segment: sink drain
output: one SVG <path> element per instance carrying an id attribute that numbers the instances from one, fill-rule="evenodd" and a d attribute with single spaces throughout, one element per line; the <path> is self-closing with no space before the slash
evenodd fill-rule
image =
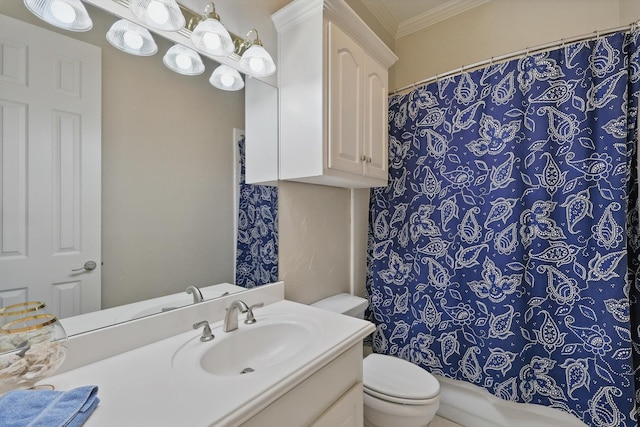
<path id="1" fill-rule="evenodd" d="M 240 374 L 244 374 L 254 372 L 254 369 L 250 367 L 247 367 L 243 369 L 240 373 Z"/>

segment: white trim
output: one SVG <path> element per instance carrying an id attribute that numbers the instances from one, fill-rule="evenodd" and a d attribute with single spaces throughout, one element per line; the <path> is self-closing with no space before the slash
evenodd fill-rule
<path id="1" fill-rule="evenodd" d="M 467 11 L 488 2 L 490 0 L 451 0 L 438 7 L 404 21 L 399 24 L 395 35 L 396 39 L 403 37 L 456 15 Z"/>
<path id="2" fill-rule="evenodd" d="M 397 32 L 399 27 L 399 23 L 384 4 L 381 0 L 368 0 L 362 2 L 364 6 L 368 8 L 372 14 L 376 17 L 387 31 L 395 38 L 397 38 Z"/>
<path id="3" fill-rule="evenodd" d="M 489 0 L 449 0 L 435 8 L 428 10 L 423 13 L 400 22 L 392 14 L 382 0 L 367 0 L 362 2 L 377 19 L 388 32 L 396 39 L 403 37 L 447 19 L 488 2 Z"/>

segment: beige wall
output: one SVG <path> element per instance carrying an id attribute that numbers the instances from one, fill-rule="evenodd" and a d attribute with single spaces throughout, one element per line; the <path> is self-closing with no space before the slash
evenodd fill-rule
<path id="1" fill-rule="evenodd" d="M 106 47 L 103 51 L 103 206 L 103 306 L 107 307 L 182 291 L 189 285 L 205 286 L 223 282 L 234 282 L 234 198 L 233 127 L 244 128 L 244 92 L 220 92 L 207 82 L 213 66 L 200 77 L 180 76 L 163 66 L 159 55 L 145 61 Z M 159 42 L 159 52 L 165 52 L 169 45 Z"/>
<path id="2" fill-rule="evenodd" d="M 492 0 L 487 3 L 454 17 L 399 39 L 395 43 L 396 53 L 400 58 L 394 68 L 394 79 L 390 84 L 391 90 L 470 64 L 538 45 L 631 23 L 640 18 L 640 2 L 631 0 Z"/>
<path id="3" fill-rule="evenodd" d="M 280 250 L 279 263 L 280 279 L 285 281 L 285 295 L 287 299 L 303 303 L 311 303 L 336 293 L 349 291 L 350 257 L 350 211 L 349 190 L 342 188 L 281 181 L 279 187 L 279 246 Z"/>

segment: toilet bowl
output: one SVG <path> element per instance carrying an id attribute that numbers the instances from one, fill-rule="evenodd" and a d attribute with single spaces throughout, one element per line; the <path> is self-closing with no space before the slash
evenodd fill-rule
<path id="1" fill-rule="evenodd" d="M 426 427 L 436 414 L 439 406 L 439 395 L 440 387 L 436 378 L 427 371 L 412 363 L 393 356 L 378 354 L 371 354 L 363 359 L 364 421 L 364 427 Z M 311 305 L 316 307 L 356 317 L 363 318 L 367 303 L 365 299 L 348 294 L 338 294 Z"/>
<path id="2" fill-rule="evenodd" d="M 391 356 L 379 354 L 369 354 L 363 362 L 364 415 L 366 427 L 426 427 L 434 417 L 439 407 L 439 396 L 440 386 L 435 377 L 423 369 L 405 360 Z"/>

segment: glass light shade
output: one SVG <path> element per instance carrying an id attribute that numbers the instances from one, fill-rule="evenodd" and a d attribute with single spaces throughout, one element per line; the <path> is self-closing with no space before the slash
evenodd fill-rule
<path id="1" fill-rule="evenodd" d="M 245 51 L 240 59 L 239 64 L 240 67 L 244 72 L 253 76 L 260 77 L 268 76 L 272 74 L 276 71 L 275 63 L 267 51 L 262 46 L 255 44 Z"/>
<path id="2" fill-rule="evenodd" d="M 234 45 L 229 33 L 219 21 L 211 18 L 209 18 L 197 24 L 191 35 L 191 41 L 197 49 L 215 56 L 227 56 L 234 51 Z"/>
<path id="3" fill-rule="evenodd" d="M 108 41 L 117 48 L 127 53 L 140 56 L 149 56 L 153 55 L 157 52 L 158 48 L 149 31 L 143 27 L 123 19 L 114 23 L 106 35 Z"/>
<path id="4" fill-rule="evenodd" d="M 80 0 L 24 0 L 24 4 L 30 11 L 41 19 L 57 27 L 72 31 L 81 32 L 90 30 L 93 24 L 84 6 Z"/>
<path id="5" fill-rule="evenodd" d="M 236 91 L 244 88 L 244 82 L 239 72 L 235 69 L 226 65 L 219 65 L 213 72 L 209 80 L 210 83 L 215 87 L 222 90 L 231 91 Z"/>
<path id="6" fill-rule="evenodd" d="M 163 58 L 163 63 L 172 70 L 178 73 L 186 75 L 198 75 L 203 73 L 205 68 L 201 58 L 196 51 L 193 50 L 179 44 L 176 44 L 167 51 Z"/>
<path id="7" fill-rule="evenodd" d="M 130 4 L 130 9 L 134 16 L 147 26 L 151 28 L 163 31 L 178 31 L 184 28 L 186 21 L 178 5 L 175 0 L 132 0 Z"/>

